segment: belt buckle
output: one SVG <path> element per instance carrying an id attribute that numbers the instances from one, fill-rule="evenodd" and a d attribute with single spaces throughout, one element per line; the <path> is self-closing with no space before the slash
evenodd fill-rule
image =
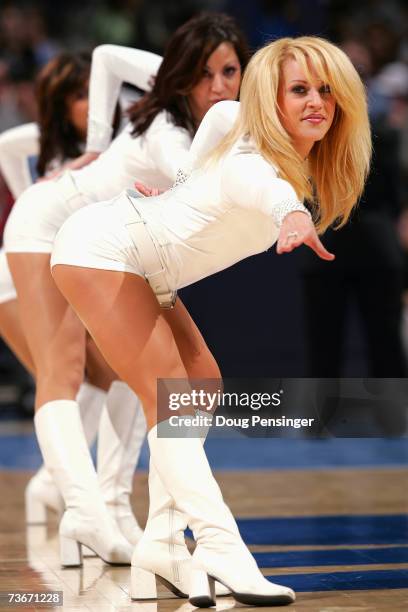
<path id="1" fill-rule="evenodd" d="M 159 302 L 160 307 L 165 310 L 170 310 L 174 308 L 177 298 L 177 290 L 171 292 L 170 297 L 165 299 L 161 300 L 161 296 L 156 294 L 156 296 Z"/>
<path id="2" fill-rule="evenodd" d="M 131 205 L 138 217 L 125 225 L 130 226 L 133 224 L 143 223 L 146 231 L 151 241 L 161 267 L 161 269 L 149 274 L 145 272 L 144 276 L 146 280 L 151 287 L 158 301 L 161 308 L 167 310 L 173 309 L 177 298 L 177 289 L 164 294 L 158 294 L 152 285 L 151 280 L 153 277 L 159 274 L 163 274 L 165 270 L 156 246 L 146 226 L 146 224 L 132 198 L 145 197 L 136 190 L 127 189 L 126 194 Z"/>

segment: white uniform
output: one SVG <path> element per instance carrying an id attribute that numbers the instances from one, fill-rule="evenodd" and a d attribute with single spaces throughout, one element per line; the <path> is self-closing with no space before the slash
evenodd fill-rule
<path id="1" fill-rule="evenodd" d="M 18 198 L 21 193 L 31 185 L 35 176 L 33 173 L 39 150 L 39 131 L 38 126 L 34 123 L 30 123 L 18 127 L 7 130 L 0 135 L 0 172 L 5 180 L 14 198 Z M 11 275 L 8 267 L 6 255 L 2 247 L 0 250 L 0 304 L 16 299 L 17 295 Z"/>
<path id="2" fill-rule="evenodd" d="M 33 173 L 33 169 L 38 157 L 39 151 L 39 129 L 36 123 L 30 123 L 7 130 L 0 134 L 0 171 L 6 182 L 14 198 L 17 199 L 21 193 L 31 185 L 35 176 Z"/>
<path id="3" fill-rule="evenodd" d="M 249 140 L 242 138 L 234 146 L 217 164 L 194 169 L 187 180 L 170 191 L 154 198 L 138 198 L 134 201 L 145 222 L 167 271 L 167 284 L 172 289 L 179 289 L 228 267 L 242 259 L 269 249 L 278 237 L 280 223 L 287 213 L 297 210 L 308 212 L 299 201 L 291 185 L 278 177 L 277 170 L 260 155 Z M 126 225 L 133 218 L 131 196 L 126 192 L 113 200 L 92 205 L 72 216 L 64 225 L 57 236 L 52 257 L 52 265 L 61 264 L 129 272 L 143 276 L 143 267 Z M 197 135 L 205 142 L 205 130 L 211 130 L 211 116 L 217 117 L 219 103 L 210 110 Z"/>
<path id="4" fill-rule="evenodd" d="M 17 295 L 13 280 L 9 269 L 6 254 L 2 247 L 0 250 L 0 304 L 1 304 L 17 299 Z"/>
<path id="5" fill-rule="evenodd" d="M 126 47 L 111 45 L 101 45 L 94 50 L 92 56 L 92 63 L 89 88 L 89 117 L 87 137 L 87 150 L 103 152 L 110 145 L 112 133 L 112 121 L 121 86 L 123 82 L 135 85 L 143 91 L 149 91 L 162 61 L 162 57 L 150 52 Z"/>
<path id="6" fill-rule="evenodd" d="M 173 184 L 178 168 L 185 165 L 192 138 L 186 130 L 175 126 L 167 112 L 163 111 L 157 115 L 148 129 L 141 137 L 133 138 L 131 134 L 132 126 L 128 126 L 94 162 L 80 170 L 66 173 L 58 180 L 33 186 L 16 202 L 5 229 L 4 241 L 6 252 L 51 252 L 54 239 L 57 231 L 70 214 L 91 202 L 111 198 L 127 188 L 132 187 L 136 179 L 166 189 Z M 96 56 L 106 60 L 107 50 L 120 49 L 119 55 L 114 63 L 123 80 L 127 80 L 140 87 L 146 85 L 162 59 L 158 56 L 138 50 L 104 46 L 104 53 Z M 96 114 L 91 110 L 89 150 L 98 150 L 98 142 L 103 144 L 106 140 L 103 129 L 110 130 L 109 125 L 115 102 L 110 97 L 110 106 L 104 102 Z M 103 101 L 104 95 L 93 98 L 93 76 L 91 72 L 91 99 Z M 103 115 L 111 115 L 104 123 Z M 134 64 L 139 61 L 137 71 Z M 119 82 L 116 75 L 114 83 Z"/>

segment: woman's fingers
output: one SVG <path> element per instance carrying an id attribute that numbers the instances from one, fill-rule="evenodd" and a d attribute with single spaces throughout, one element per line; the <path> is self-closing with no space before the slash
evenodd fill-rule
<path id="1" fill-rule="evenodd" d="M 64 164 L 57 169 L 49 173 L 46 176 L 38 178 L 36 182 L 40 182 L 57 179 L 61 175 L 67 170 L 76 170 L 80 169 L 96 160 L 99 156 L 101 152 L 87 152 L 78 157 L 70 162 Z"/>
<path id="2" fill-rule="evenodd" d="M 94 161 L 100 156 L 100 152 L 92 151 L 88 151 L 70 162 L 63 165 L 62 170 L 66 169 L 77 170 L 82 168 L 88 165 Z"/>
<path id="3" fill-rule="evenodd" d="M 143 184 L 143 183 L 136 181 L 134 184 L 135 188 L 143 195 L 147 197 L 151 196 L 152 194 L 152 189 Z"/>
<path id="4" fill-rule="evenodd" d="M 277 248 L 277 253 L 280 254 L 290 252 L 295 248 L 299 246 L 305 242 L 308 232 L 301 231 L 295 230 L 289 231 L 281 231 L 278 239 Z"/>
<path id="5" fill-rule="evenodd" d="M 302 244 L 306 245 L 310 248 L 321 258 L 328 261 L 331 261 L 335 259 L 335 255 L 329 252 L 324 246 L 320 240 L 314 228 L 305 231 L 295 230 L 281 232 L 277 244 L 277 254 L 289 253 Z"/>
<path id="6" fill-rule="evenodd" d="M 44 176 L 40 177 L 36 180 L 37 184 L 39 182 L 43 182 L 53 180 L 57 178 L 64 173 L 64 169 L 59 169 L 52 172 L 51 172 Z"/>
<path id="7" fill-rule="evenodd" d="M 277 247 L 276 249 L 278 254 L 286 253 L 287 252 L 291 252 L 295 247 L 299 245 L 284 238 L 278 240 Z"/>
<path id="8" fill-rule="evenodd" d="M 157 188 L 155 188 L 149 187 L 140 182 L 136 181 L 134 184 L 135 188 L 143 195 L 147 197 L 160 195 L 164 190 Z"/>
<path id="9" fill-rule="evenodd" d="M 335 255 L 329 252 L 324 246 L 317 235 L 318 234 L 314 234 L 310 240 L 304 243 L 311 248 L 318 256 L 324 260 L 331 261 L 335 259 Z"/>

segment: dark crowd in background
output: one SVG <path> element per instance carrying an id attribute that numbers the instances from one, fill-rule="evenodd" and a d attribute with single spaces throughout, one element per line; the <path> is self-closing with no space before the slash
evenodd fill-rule
<path id="1" fill-rule="evenodd" d="M 60 50 L 89 49 L 103 43 L 133 46 L 161 53 L 170 34 L 193 14 L 203 10 L 224 11 L 234 16 L 246 34 L 253 50 L 278 37 L 308 34 L 323 36 L 340 45 L 350 57 L 366 84 L 373 135 L 373 169 L 360 206 L 347 227 L 338 232 L 328 231 L 322 239 L 337 256 L 333 265 L 320 261 L 304 247 L 286 257 L 279 257 L 273 252 L 242 262 L 231 269 L 184 290 L 183 298 L 218 360 L 225 376 L 405 377 L 408 345 L 408 3 L 404 0 L 230 0 L 62 0 L 0 1 L 0 131 L 36 119 L 33 81 L 38 70 Z M 0 385 L 18 382 L 20 404 L 29 406 L 30 383 L 4 346 L 0 348 Z M 11 197 L 0 175 L 0 224 L 2 229 L 11 205 Z"/>

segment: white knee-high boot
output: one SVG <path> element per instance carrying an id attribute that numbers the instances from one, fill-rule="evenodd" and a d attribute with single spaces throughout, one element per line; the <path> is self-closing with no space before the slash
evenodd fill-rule
<path id="1" fill-rule="evenodd" d="M 81 545 L 87 546 L 106 562 L 114 564 L 129 564 L 131 555 L 132 547 L 122 535 L 108 511 L 102 496 L 81 423 L 78 403 L 71 400 L 56 400 L 45 403 L 37 412 L 34 421 L 38 439 L 45 464 L 63 496 L 66 508 L 60 524 L 61 565 L 66 566 L 76 566 L 82 563 Z"/>
<path id="2" fill-rule="evenodd" d="M 63 499 L 50 474 L 43 464 L 29 481 L 25 490 L 25 509 L 26 523 L 30 525 L 38 525 L 47 523 L 47 508 L 53 511 L 59 516 L 63 515 L 64 505 Z"/>
<path id="3" fill-rule="evenodd" d="M 190 590 L 192 557 L 185 543 L 184 532 L 187 527 L 187 517 L 176 508 L 174 501 L 163 486 L 152 460 L 149 469 L 149 497 L 150 501 L 148 520 L 142 537 L 134 551 L 132 559 L 131 578 L 131 599 L 157 599 L 157 593 L 156 578 L 170 591 L 180 597 L 187 598 Z M 216 582 L 216 594 L 220 596 L 231 595 L 230 591 L 226 587 Z"/>
<path id="4" fill-rule="evenodd" d="M 190 584 L 191 557 L 185 542 L 184 531 L 187 527 L 186 517 L 176 509 L 174 502 L 162 484 L 154 464 L 150 460 L 149 475 L 149 513 L 144 533 L 134 551 L 132 559 L 131 584 L 131 599 L 157 599 L 157 591 L 155 577 L 172 592 L 180 597 L 188 597 Z M 146 569 L 151 574 L 146 581 L 145 576 Z"/>
<path id="5" fill-rule="evenodd" d="M 104 409 L 101 416 L 98 434 L 97 473 L 101 491 L 109 512 L 116 522 L 121 532 L 128 541 L 134 545 L 139 541 L 143 533 L 133 513 L 130 502 L 135 468 L 146 433 L 146 423 L 140 400 L 125 382 L 115 381 L 111 386 L 107 395 Z"/>
<path id="6" fill-rule="evenodd" d="M 82 384 L 76 397 L 76 401 L 79 405 L 82 424 L 84 433 L 88 446 L 91 447 L 95 441 L 103 408 L 106 398 L 107 392 L 85 381 Z"/>
<path id="7" fill-rule="evenodd" d="M 51 509 L 59 515 L 62 515 L 64 508 L 64 501 L 58 489 L 46 467 L 43 465 L 30 480 L 27 485 L 25 491 L 25 502 L 26 520 L 27 524 L 44 524 L 47 520 L 47 508 Z M 98 428 L 100 416 L 106 393 L 106 392 L 84 381 L 77 396 L 77 401 L 80 407 L 81 417 L 84 431 L 89 447 L 93 444 Z"/>
<path id="8" fill-rule="evenodd" d="M 149 468 L 149 515 L 143 536 L 135 550 L 132 558 L 131 579 L 131 599 L 157 599 L 156 579 L 178 596 L 187 598 L 190 591 L 192 562 L 192 557 L 186 545 L 184 532 L 187 527 L 187 516 L 176 507 L 174 500 L 169 494 L 161 481 L 152 459 Z M 217 581 L 215 587 L 217 597 L 231 594 L 230 590 Z M 200 443 L 204 444 L 209 427 L 202 427 L 194 431 L 200 434 Z"/>
<path id="9" fill-rule="evenodd" d="M 265 579 L 259 570 L 253 557 L 241 538 L 234 518 L 223 500 L 221 492 L 213 476 L 201 442 L 198 438 L 159 438 L 156 426 L 148 434 L 151 458 L 158 472 L 161 481 L 178 506 L 187 516 L 189 525 L 192 529 L 197 543 L 193 556 L 193 565 L 190 592 L 190 600 L 193 605 L 205 607 L 215 604 L 214 578 L 228 587 L 237 601 L 251 605 L 266 605 L 287 604 L 296 600 L 292 589 L 271 583 Z M 138 562 L 145 581 L 154 579 L 154 570 L 146 570 L 141 559 L 138 559 L 135 552 L 133 563 Z"/>

